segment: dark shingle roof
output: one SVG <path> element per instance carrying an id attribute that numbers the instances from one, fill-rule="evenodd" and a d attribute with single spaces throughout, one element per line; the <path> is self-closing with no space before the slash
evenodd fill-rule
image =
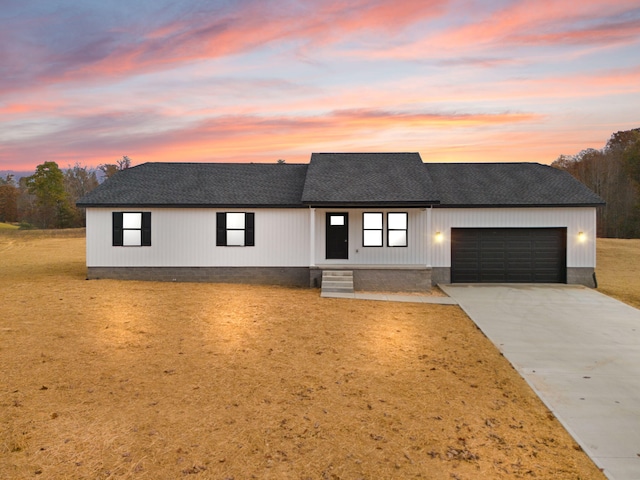
<path id="1" fill-rule="evenodd" d="M 434 204 L 443 207 L 591 206 L 604 204 L 602 199 L 566 172 L 545 165 L 530 163 L 423 163 L 418 153 L 317 153 L 312 155 L 310 164 L 184 163 L 146 163 L 120 172 L 78 201 L 79 207 L 285 207 L 324 206 L 414 206 Z"/>
<path id="2" fill-rule="evenodd" d="M 81 199 L 77 205 L 82 207 L 93 206 L 228 206 L 258 206 L 267 207 L 302 206 L 301 199 L 307 165 L 283 164 L 181 163 L 147 163 L 121 171 Z"/>
<path id="3" fill-rule="evenodd" d="M 604 203 L 601 198 L 568 173 L 549 166 L 533 163 L 430 163 L 425 165 L 438 193 L 441 205 L 455 207 L 470 206 L 474 207 L 485 206 L 573 206 L 600 205 Z"/>
<path id="4" fill-rule="evenodd" d="M 422 161 L 418 153 L 314 153 L 311 158 L 301 201 L 310 205 L 346 205 L 425 205 L 437 202 L 437 196 L 428 174 L 424 170 Z"/>

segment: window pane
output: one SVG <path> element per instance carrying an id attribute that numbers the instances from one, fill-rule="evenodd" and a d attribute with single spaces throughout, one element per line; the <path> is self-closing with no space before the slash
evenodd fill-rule
<path id="1" fill-rule="evenodd" d="M 337 225 L 339 226 L 344 225 L 344 220 L 345 220 L 343 215 L 337 215 L 335 216 L 330 216 L 330 225 L 335 226 L 333 225 Z"/>
<path id="2" fill-rule="evenodd" d="M 123 246 L 141 246 L 141 230 L 123 230 Z"/>
<path id="3" fill-rule="evenodd" d="M 123 213 L 123 229 L 138 229 L 142 228 L 142 213 Z"/>
<path id="4" fill-rule="evenodd" d="M 407 213 L 388 213 L 388 229 L 407 229 Z"/>
<path id="5" fill-rule="evenodd" d="M 227 213 L 226 221 L 227 223 L 226 225 L 227 229 L 245 229 L 245 213 Z"/>
<path id="6" fill-rule="evenodd" d="M 227 246 L 244 246 L 245 233 L 244 230 L 232 230 L 227 232 Z"/>
<path id="7" fill-rule="evenodd" d="M 382 230 L 365 230 L 363 240 L 363 246 L 382 246 Z"/>
<path id="8" fill-rule="evenodd" d="M 399 246 L 407 246 L 407 240 L 406 231 L 388 231 L 388 246 L 392 247 Z"/>
<path id="9" fill-rule="evenodd" d="M 382 229 L 382 213 L 364 213 L 363 222 L 363 229 Z"/>

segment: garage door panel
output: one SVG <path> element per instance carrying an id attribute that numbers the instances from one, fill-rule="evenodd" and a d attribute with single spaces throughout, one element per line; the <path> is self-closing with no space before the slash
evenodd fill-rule
<path id="1" fill-rule="evenodd" d="M 512 248 L 531 248 L 531 247 L 534 242 L 531 238 L 518 237 L 514 238 L 507 239 L 506 243 Z"/>
<path id="2" fill-rule="evenodd" d="M 566 228 L 539 228 L 525 229 L 497 228 L 495 229 L 452 229 L 452 264 L 451 268 L 452 282 L 465 283 L 480 283 L 484 282 L 499 283 L 566 283 Z"/>
<path id="3" fill-rule="evenodd" d="M 480 258 L 484 261 L 504 261 L 507 257 L 504 252 L 494 251 L 485 251 L 483 255 Z"/>
<path id="4" fill-rule="evenodd" d="M 493 262 L 493 263 L 489 262 L 485 263 L 483 262 L 481 265 L 481 272 L 484 274 L 491 272 L 492 273 L 496 272 L 500 272 L 502 274 L 505 270 L 505 264 L 503 263 L 497 263 Z"/>
<path id="5" fill-rule="evenodd" d="M 533 277 L 528 274 L 525 273 L 521 274 L 508 274 L 505 283 L 535 283 Z"/>

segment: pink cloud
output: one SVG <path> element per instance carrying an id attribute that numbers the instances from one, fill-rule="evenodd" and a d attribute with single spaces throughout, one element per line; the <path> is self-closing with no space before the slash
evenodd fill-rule
<path id="1" fill-rule="evenodd" d="M 638 33 L 638 21 L 626 21 L 618 19 L 617 16 L 638 9 L 637 2 L 625 0 L 596 0 L 583 3 L 531 0 L 512 3 L 508 8 L 499 11 L 487 19 L 464 28 L 453 34 L 461 41 L 467 43 L 475 41 L 497 41 L 504 40 L 515 43 L 544 43 L 607 42 L 613 39 L 628 38 Z"/>
<path id="2" fill-rule="evenodd" d="M 128 24 L 100 31 L 90 31 L 80 23 L 75 38 L 65 37 L 63 50 L 45 40 L 39 47 L 33 44 L 27 49 L 27 40 L 21 42 L 19 49 L 26 54 L 22 59 L 26 68 L 17 70 L 11 78 L 0 78 L 0 92 L 71 81 L 103 81 L 131 74 L 159 71 L 198 60 L 216 58 L 260 48 L 273 42 L 293 41 L 302 43 L 323 44 L 338 42 L 356 34 L 382 32 L 389 34 L 441 13 L 447 0 L 409 0 L 399 3 L 381 0 L 344 3 L 340 0 L 324 1 L 318 0 L 312 3 L 271 3 L 258 1 L 235 4 L 225 11 L 215 9 L 187 12 L 178 20 L 160 21 L 157 26 L 146 27 L 147 19 L 136 20 Z M 15 65 L 21 58 L 16 54 L 11 56 L 11 63 Z M 14 37 L 21 26 L 13 26 Z M 152 25 L 158 19 L 148 19 Z"/>
<path id="3" fill-rule="evenodd" d="M 425 53 L 434 58 L 454 59 L 458 52 L 463 52 L 463 58 L 472 59 L 480 52 L 495 49 L 504 53 L 511 47 L 524 46 L 596 45 L 618 45 L 635 43 L 640 35 L 640 13 L 637 2 L 633 0 L 595 0 L 587 2 L 568 2 L 545 0 L 523 0 L 510 3 L 507 7 L 487 13 L 486 5 L 481 3 L 479 7 L 470 7 L 468 14 L 474 18 L 473 22 L 435 32 L 419 39 L 414 43 L 385 49 L 373 55 L 394 58 L 425 58 Z"/>
<path id="4" fill-rule="evenodd" d="M 345 110 L 331 112 L 325 115 L 300 117 L 228 116 L 214 118 L 169 130 L 126 134 L 127 130 L 135 133 L 138 125 L 144 125 L 156 115 L 152 112 L 126 115 L 107 113 L 90 118 L 79 118 L 67 128 L 26 141 L 5 142 L 0 148 L 0 163 L 8 165 L 17 158 L 31 158 L 31 169 L 43 158 L 56 161 L 62 165 L 78 162 L 94 165 L 115 159 L 125 154 L 139 161 L 195 161 L 239 159 L 243 161 L 263 161 L 294 152 L 293 157 L 305 162 L 310 152 L 323 149 L 330 145 L 343 145 L 342 149 L 362 148 L 371 143 L 371 138 L 390 129 L 400 129 L 407 133 L 429 128 L 454 130 L 539 121 L 539 116 L 526 113 L 469 114 L 423 113 L 417 112 L 409 113 L 372 110 Z M 383 150 L 398 150 L 397 146 L 386 146 Z"/>

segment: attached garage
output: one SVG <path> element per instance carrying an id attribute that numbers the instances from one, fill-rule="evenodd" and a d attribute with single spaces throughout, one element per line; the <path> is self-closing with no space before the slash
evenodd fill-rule
<path id="1" fill-rule="evenodd" d="M 451 282 L 456 283 L 566 283 L 567 251 L 567 228 L 451 228 Z"/>

